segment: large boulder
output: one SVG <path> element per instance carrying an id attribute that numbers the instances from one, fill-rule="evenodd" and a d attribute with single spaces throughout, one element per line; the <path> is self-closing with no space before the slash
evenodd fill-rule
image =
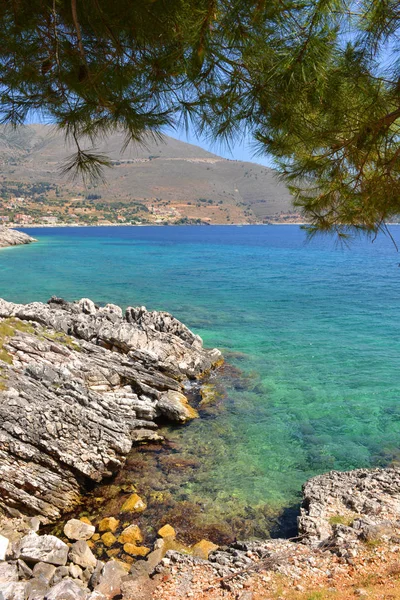
<path id="1" fill-rule="evenodd" d="M 15 552 L 17 558 L 21 558 L 28 563 L 39 563 L 37 562 L 49 563 L 52 565 L 65 565 L 67 561 L 69 548 L 63 541 L 52 535 L 44 535 L 40 536 L 32 532 L 23 537 L 17 545 Z"/>

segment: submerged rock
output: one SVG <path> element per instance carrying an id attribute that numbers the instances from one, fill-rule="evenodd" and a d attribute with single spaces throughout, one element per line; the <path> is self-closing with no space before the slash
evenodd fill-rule
<path id="1" fill-rule="evenodd" d="M 157 531 L 158 535 L 162 538 L 170 537 L 175 539 L 176 535 L 175 529 L 171 526 L 172 525 L 167 524 L 166 524 Z"/>
<path id="2" fill-rule="evenodd" d="M 6 333 L 0 339 L 0 506 L 19 510 L 22 514 L 43 515 L 48 522 L 55 520 L 78 502 L 82 491 L 90 480 L 96 482 L 115 473 L 123 465 L 132 443 L 158 439 L 156 420 L 161 417 L 181 423 L 197 415 L 182 393 L 184 382 L 189 378 L 199 378 L 221 361 L 220 351 L 203 349 L 201 339 L 168 313 L 149 312 L 144 308 L 128 308 L 124 316 L 120 308 L 112 305 L 100 308 L 87 298 L 73 304 L 54 297 L 48 303 L 14 304 L 0 299 L 0 324 Z"/>
<path id="3" fill-rule="evenodd" d="M 104 517 L 98 524 L 98 530 L 101 532 L 111 531 L 113 533 L 115 532 L 119 525 L 119 520 L 113 517 Z"/>
<path id="4" fill-rule="evenodd" d="M 146 504 L 138 494 L 134 493 L 124 502 L 121 508 L 121 512 L 133 512 L 137 513 L 142 512 L 147 508 Z"/>
<path id="5" fill-rule="evenodd" d="M 128 544 L 126 543 L 133 544 L 140 543 L 143 541 L 143 537 L 142 533 L 140 529 L 137 525 L 133 524 L 123 530 L 118 538 L 118 542 L 122 544 Z"/>

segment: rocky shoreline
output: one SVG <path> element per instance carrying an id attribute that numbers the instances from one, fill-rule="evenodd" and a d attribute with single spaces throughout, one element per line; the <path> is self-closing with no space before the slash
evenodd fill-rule
<path id="1" fill-rule="evenodd" d="M 153 549 L 141 546 L 142 534 L 135 522 L 135 511 L 144 510 L 143 506 L 132 507 L 120 534 L 120 523 L 111 517 L 94 524 L 89 519 L 71 520 L 64 524 L 64 539 L 38 532 L 41 519 L 25 517 L 3 518 L 0 522 L 0 600 L 105 600 L 109 599 L 136 600 L 171 600 L 177 598 L 225 598 L 243 600 L 257 600 L 273 589 L 275 573 L 282 590 L 282 576 L 288 580 L 290 588 L 303 593 L 305 581 L 327 581 L 331 588 L 343 577 L 349 579 L 357 567 L 361 569 L 369 562 L 387 567 L 387 563 L 400 553 L 400 523 L 399 519 L 400 469 L 361 470 L 346 473 L 332 472 L 312 479 L 303 487 L 303 500 L 299 522 L 299 536 L 294 540 L 281 539 L 237 542 L 228 546 L 218 547 L 204 540 L 190 548 L 181 549 L 174 530 L 169 524 L 160 529 Z M 104 562 L 97 559 L 94 553 L 95 542 L 99 537 L 123 544 L 129 554 L 130 548 L 143 549 L 142 553 L 134 552 L 136 560 L 126 561 L 112 558 Z M 364 588 L 356 588 L 354 597 L 369 595 Z"/>
<path id="2" fill-rule="evenodd" d="M 0 227 L 0 248 L 8 247 L 18 245 L 22 245 L 31 243 L 37 241 L 35 238 L 33 238 L 25 233 L 21 232 L 1 226 Z"/>
<path id="3" fill-rule="evenodd" d="M 90 485 L 112 475 L 121 468 L 133 443 L 159 439 L 157 420 L 163 419 L 183 423 L 197 416 L 183 392 L 187 382 L 201 378 L 223 360 L 218 350 L 204 350 L 201 339 L 168 313 L 146 311 L 144 307 L 128 308 L 124 315 L 120 307 L 109 304 L 100 309 L 88 298 L 72 304 L 53 297 L 48 304 L 36 303 L 20 305 L 0 300 L 0 507 L 31 515 L 40 515 L 51 523 L 78 503 L 82 492 Z"/>
<path id="4" fill-rule="evenodd" d="M 220 351 L 203 349 L 202 340 L 168 313 L 147 311 L 144 307 L 128 308 L 125 312 L 111 303 L 101 308 L 86 298 L 72 304 L 54 296 L 47 304 L 37 303 L 22 305 L 0 300 L 0 509 L 0 600 L 103 600 L 107 599 L 142 600 L 169 600 L 183 597 L 258 600 L 250 588 L 271 581 L 269 572 L 288 577 L 300 590 L 304 577 L 336 578 L 348 573 L 372 549 L 384 544 L 389 553 L 400 552 L 400 468 L 361 470 L 346 473 L 332 472 L 311 479 L 304 486 L 297 538 L 238 542 L 220 548 L 205 539 L 187 548 L 180 542 L 170 523 L 159 529 L 157 540 L 150 547 L 143 545 L 144 536 L 138 525 L 138 515 L 146 509 L 146 498 L 141 498 L 134 488 L 124 489 L 118 497 L 121 519 L 88 517 L 67 520 L 63 515 L 79 504 L 86 491 L 122 468 L 132 445 L 160 439 L 159 424 L 166 420 L 182 424 L 198 416 L 184 393 L 194 383 L 198 384 L 223 362 Z M 48 523 L 61 522 L 63 530 L 58 536 L 48 534 Z M 263 573 L 263 579 L 254 584 L 253 573 Z"/>

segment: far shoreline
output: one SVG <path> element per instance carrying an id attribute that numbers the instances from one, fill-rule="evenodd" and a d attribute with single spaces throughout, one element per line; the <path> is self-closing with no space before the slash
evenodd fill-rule
<path id="1" fill-rule="evenodd" d="M 34 224 L 28 225 L 12 224 L 7 228 L 22 230 L 43 228 L 44 229 L 69 228 L 93 228 L 116 227 L 136 227 L 140 228 L 145 227 L 219 227 L 235 227 L 272 226 L 281 225 L 300 226 L 309 225 L 309 223 L 294 223 L 272 222 L 270 223 L 197 223 L 176 224 L 174 223 L 148 223 L 142 224 L 120 223 L 94 224 L 84 224 L 80 223 L 74 224 L 65 224 L 61 223 L 57 224 Z"/>

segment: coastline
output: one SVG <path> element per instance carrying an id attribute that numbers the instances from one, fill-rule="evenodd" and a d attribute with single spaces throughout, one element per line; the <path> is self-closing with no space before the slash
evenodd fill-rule
<path id="1" fill-rule="evenodd" d="M 334 578 L 326 576 L 327 587 L 335 587 L 342 574 L 354 580 L 356 568 L 362 572 L 363 562 L 376 561 L 378 551 L 383 557 L 383 563 L 390 563 L 391 557 L 395 561 L 398 555 L 395 538 L 399 534 L 384 513 L 386 524 L 381 521 L 376 506 L 382 507 L 381 499 L 365 492 L 365 476 L 374 471 L 363 470 L 358 484 L 353 488 L 345 491 L 345 496 L 352 499 L 352 505 L 347 502 L 335 504 L 333 512 L 321 513 L 321 507 L 315 504 L 312 491 L 305 491 L 304 496 L 313 500 L 311 506 L 318 514 L 318 520 L 309 521 L 312 525 L 314 534 L 318 528 L 326 531 L 329 537 L 319 541 L 324 542 L 323 553 L 319 547 L 314 551 L 302 550 L 303 545 L 277 541 L 257 543 L 242 542 L 242 546 L 234 545 L 210 554 L 211 561 L 200 563 L 171 549 L 166 550 L 166 543 L 160 535 L 149 555 L 163 547 L 162 553 L 167 552 L 152 572 L 153 581 L 157 581 L 157 570 L 170 579 L 162 584 L 156 598 L 175 599 L 173 585 L 178 588 L 184 578 L 190 581 L 190 597 L 205 599 L 203 588 L 210 585 L 217 586 L 210 593 L 210 598 L 235 598 L 245 589 L 256 589 L 260 586 L 259 593 L 265 595 L 274 584 L 274 575 L 289 577 L 289 582 L 297 586 L 306 586 L 308 577 L 317 576 L 324 577 L 324 572 L 333 572 Z M 338 497 L 337 488 L 332 489 L 332 479 L 326 475 L 315 494 L 329 506 L 329 494 L 334 491 L 335 503 Z M 260 578 L 251 579 L 251 574 L 256 571 L 260 555 L 267 554 L 274 565 L 267 568 L 268 575 L 263 574 Z M 204 571 L 204 579 L 196 582 L 195 589 L 189 574 L 195 568 Z M 397 483 L 393 488 L 392 497 L 396 500 L 400 494 Z M 388 471 L 379 469 L 376 473 L 378 481 Z M 68 585 L 72 586 L 83 579 L 77 578 L 69 579 Z M 311 569 L 302 564 L 303 559 L 310 561 Z M 69 566 L 74 574 L 78 572 L 73 562 Z M 231 569 L 230 575 L 223 573 L 224 560 L 226 569 Z M 149 560 L 138 559 L 134 565 L 145 563 Z M 216 580 L 231 576 L 235 576 L 216 584 Z M 302 589 L 297 589 L 298 597 L 303 600 Z M 369 505 L 369 509 L 364 512 L 362 501 Z M 117 547 L 115 542 L 108 550 L 113 551 Z M 242 569 L 248 569 L 248 575 L 243 576 Z M 337 474 L 341 482 L 345 481 L 342 474 Z M 266 583 L 261 577 L 271 578 Z M 288 564 L 293 560 L 297 561 L 296 565 Z M 233 587 L 230 591 L 221 585 Z M 98 524 L 92 518 L 93 526 Z M 114 562 L 110 555 L 108 562 Z M 253 561 L 246 565 L 246 559 Z M 233 560 L 234 552 L 238 561 Z M 129 577 L 137 577 L 132 572 Z M 139 517 L 135 513 L 134 521 Z M 299 578 L 304 576 L 306 582 Z"/>
<path id="2" fill-rule="evenodd" d="M 258 223 L 213 223 L 193 224 L 189 223 L 185 224 L 177 224 L 173 223 L 146 223 L 140 224 L 118 223 L 96 224 L 85 224 L 81 223 L 73 224 L 65 224 L 61 223 L 57 224 L 41 224 L 21 225 L 16 223 L 10 225 L 13 229 L 26 230 L 40 228 L 50 229 L 65 228 L 93 228 L 116 227 L 136 227 L 140 228 L 145 227 L 225 227 L 257 227 L 261 226 L 265 227 L 279 225 L 301 226 L 309 224 L 307 223 L 288 223 L 284 222 Z"/>

